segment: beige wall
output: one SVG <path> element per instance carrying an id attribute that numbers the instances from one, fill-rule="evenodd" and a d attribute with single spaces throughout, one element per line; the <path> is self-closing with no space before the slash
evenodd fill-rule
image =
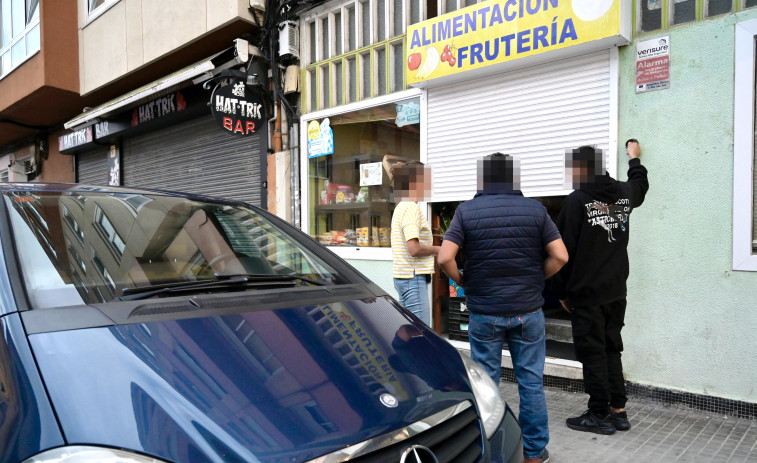
<path id="1" fill-rule="evenodd" d="M 91 20 L 87 19 L 87 0 L 79 0 L 79 41 L 81 94 L 87 94 L 100 88 L 173 52 L 197 41 L 207 34 L 221 29 L 226 25 L 242 20 L 254 25 L 254 21 L 248 9 L 248 0 L 120 0 L 103 13 Z"/>

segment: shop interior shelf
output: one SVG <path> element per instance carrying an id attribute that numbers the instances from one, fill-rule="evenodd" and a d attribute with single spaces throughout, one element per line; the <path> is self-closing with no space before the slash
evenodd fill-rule
<path id="1" fill-rule="evenodd" d="M 370 202 L 368 203 L 347 203 L 339 204 L 317 205 L 316 208 L 317 211 L 329 211 L 352 210 L 367 210 L 375 207 L 376 205 L 389 204 L 388 202 Z"/>

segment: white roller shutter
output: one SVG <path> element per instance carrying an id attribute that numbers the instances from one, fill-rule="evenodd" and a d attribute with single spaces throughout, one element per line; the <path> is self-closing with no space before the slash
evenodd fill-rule
<path id="1" fill-rule="evenodd" d="M 239 200 L 265 207 L 262 183 L 267 175 L 265 164 L 260 164 L 265 154 L 264 133 L 249 137 L 234 137 L 225 132 L 209 114 L 186 122 L 125 140 L 123 144 L 123 182 L 125 186 L 166 189 Z"/>
<path id="2" fill-rule="evenodd" d="M 432 166 L 433 186 L 433 201 L 454 201 L 471 199 L 476 191 L 477 160 L 494 152 L 508 153 L 521 158 L 521 188 L 526 196 L 543 196 L 567 194 L 564 183 L 564 149 L 591 144 L 607 151 L 611 137 L 611 81 L 610 50 L 598 52 L 428 90 L 427 99 L 427 161 Z"/>

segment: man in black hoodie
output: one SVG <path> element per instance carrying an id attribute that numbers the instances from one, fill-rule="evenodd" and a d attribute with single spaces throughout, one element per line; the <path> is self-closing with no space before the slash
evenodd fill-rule
<path id="1" fill-rule="evenodd" d="M 604 169 L 602 152 L 590 146 L 584 146 L 566 154 L 566 169 L 573 177 L 574 192 L 568 195 L 557 221 L 557 225 L 569 254 L 569 261 L 555 277 L 554 288 L 559 292 L 562 305 L 572 316 L 572 330 L 577 359 L 582 362 L 585 393 L 589 394 L 588 410 L 580 416 L 566 419 L 566 425 L 572 429 L 612 435 L 616 430 L 629 430 L 630 426 L 625 409 L 626 397 L 621 358 L 623 348 L 621 335 L 626 307 L 626 282 L 629 272 L 627 248 L 629 237 L 629 217 L 633 209 L 641 205 L 649 188 L 646 169 L 639 161 L 640 149 L 638 142 L 632 139 L 625 143 L 629 158 L 628 182 L 620 182 L 610 177 Z"/>

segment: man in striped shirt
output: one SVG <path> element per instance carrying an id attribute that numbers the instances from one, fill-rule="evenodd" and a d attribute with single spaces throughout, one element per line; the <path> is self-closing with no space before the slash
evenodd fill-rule
<path id="1" fill-rule="evenodd" d="M 433 246 L 431 228 L 418 203 L 423 200 L 430 189 L 430 177 L 422 163 L 415 161 L 395 164 L 391 169 L 395 200 L 399 201 L 393 213 L 391 225 L 391 243 L 393 259 L 393 276 L 395 288 L 399 294 L 400 302 L 426 324 L 430 326 L 430 306 L 427 287 L 434 272 L 434 257 L 439 253 L 439 246 Z"/>

